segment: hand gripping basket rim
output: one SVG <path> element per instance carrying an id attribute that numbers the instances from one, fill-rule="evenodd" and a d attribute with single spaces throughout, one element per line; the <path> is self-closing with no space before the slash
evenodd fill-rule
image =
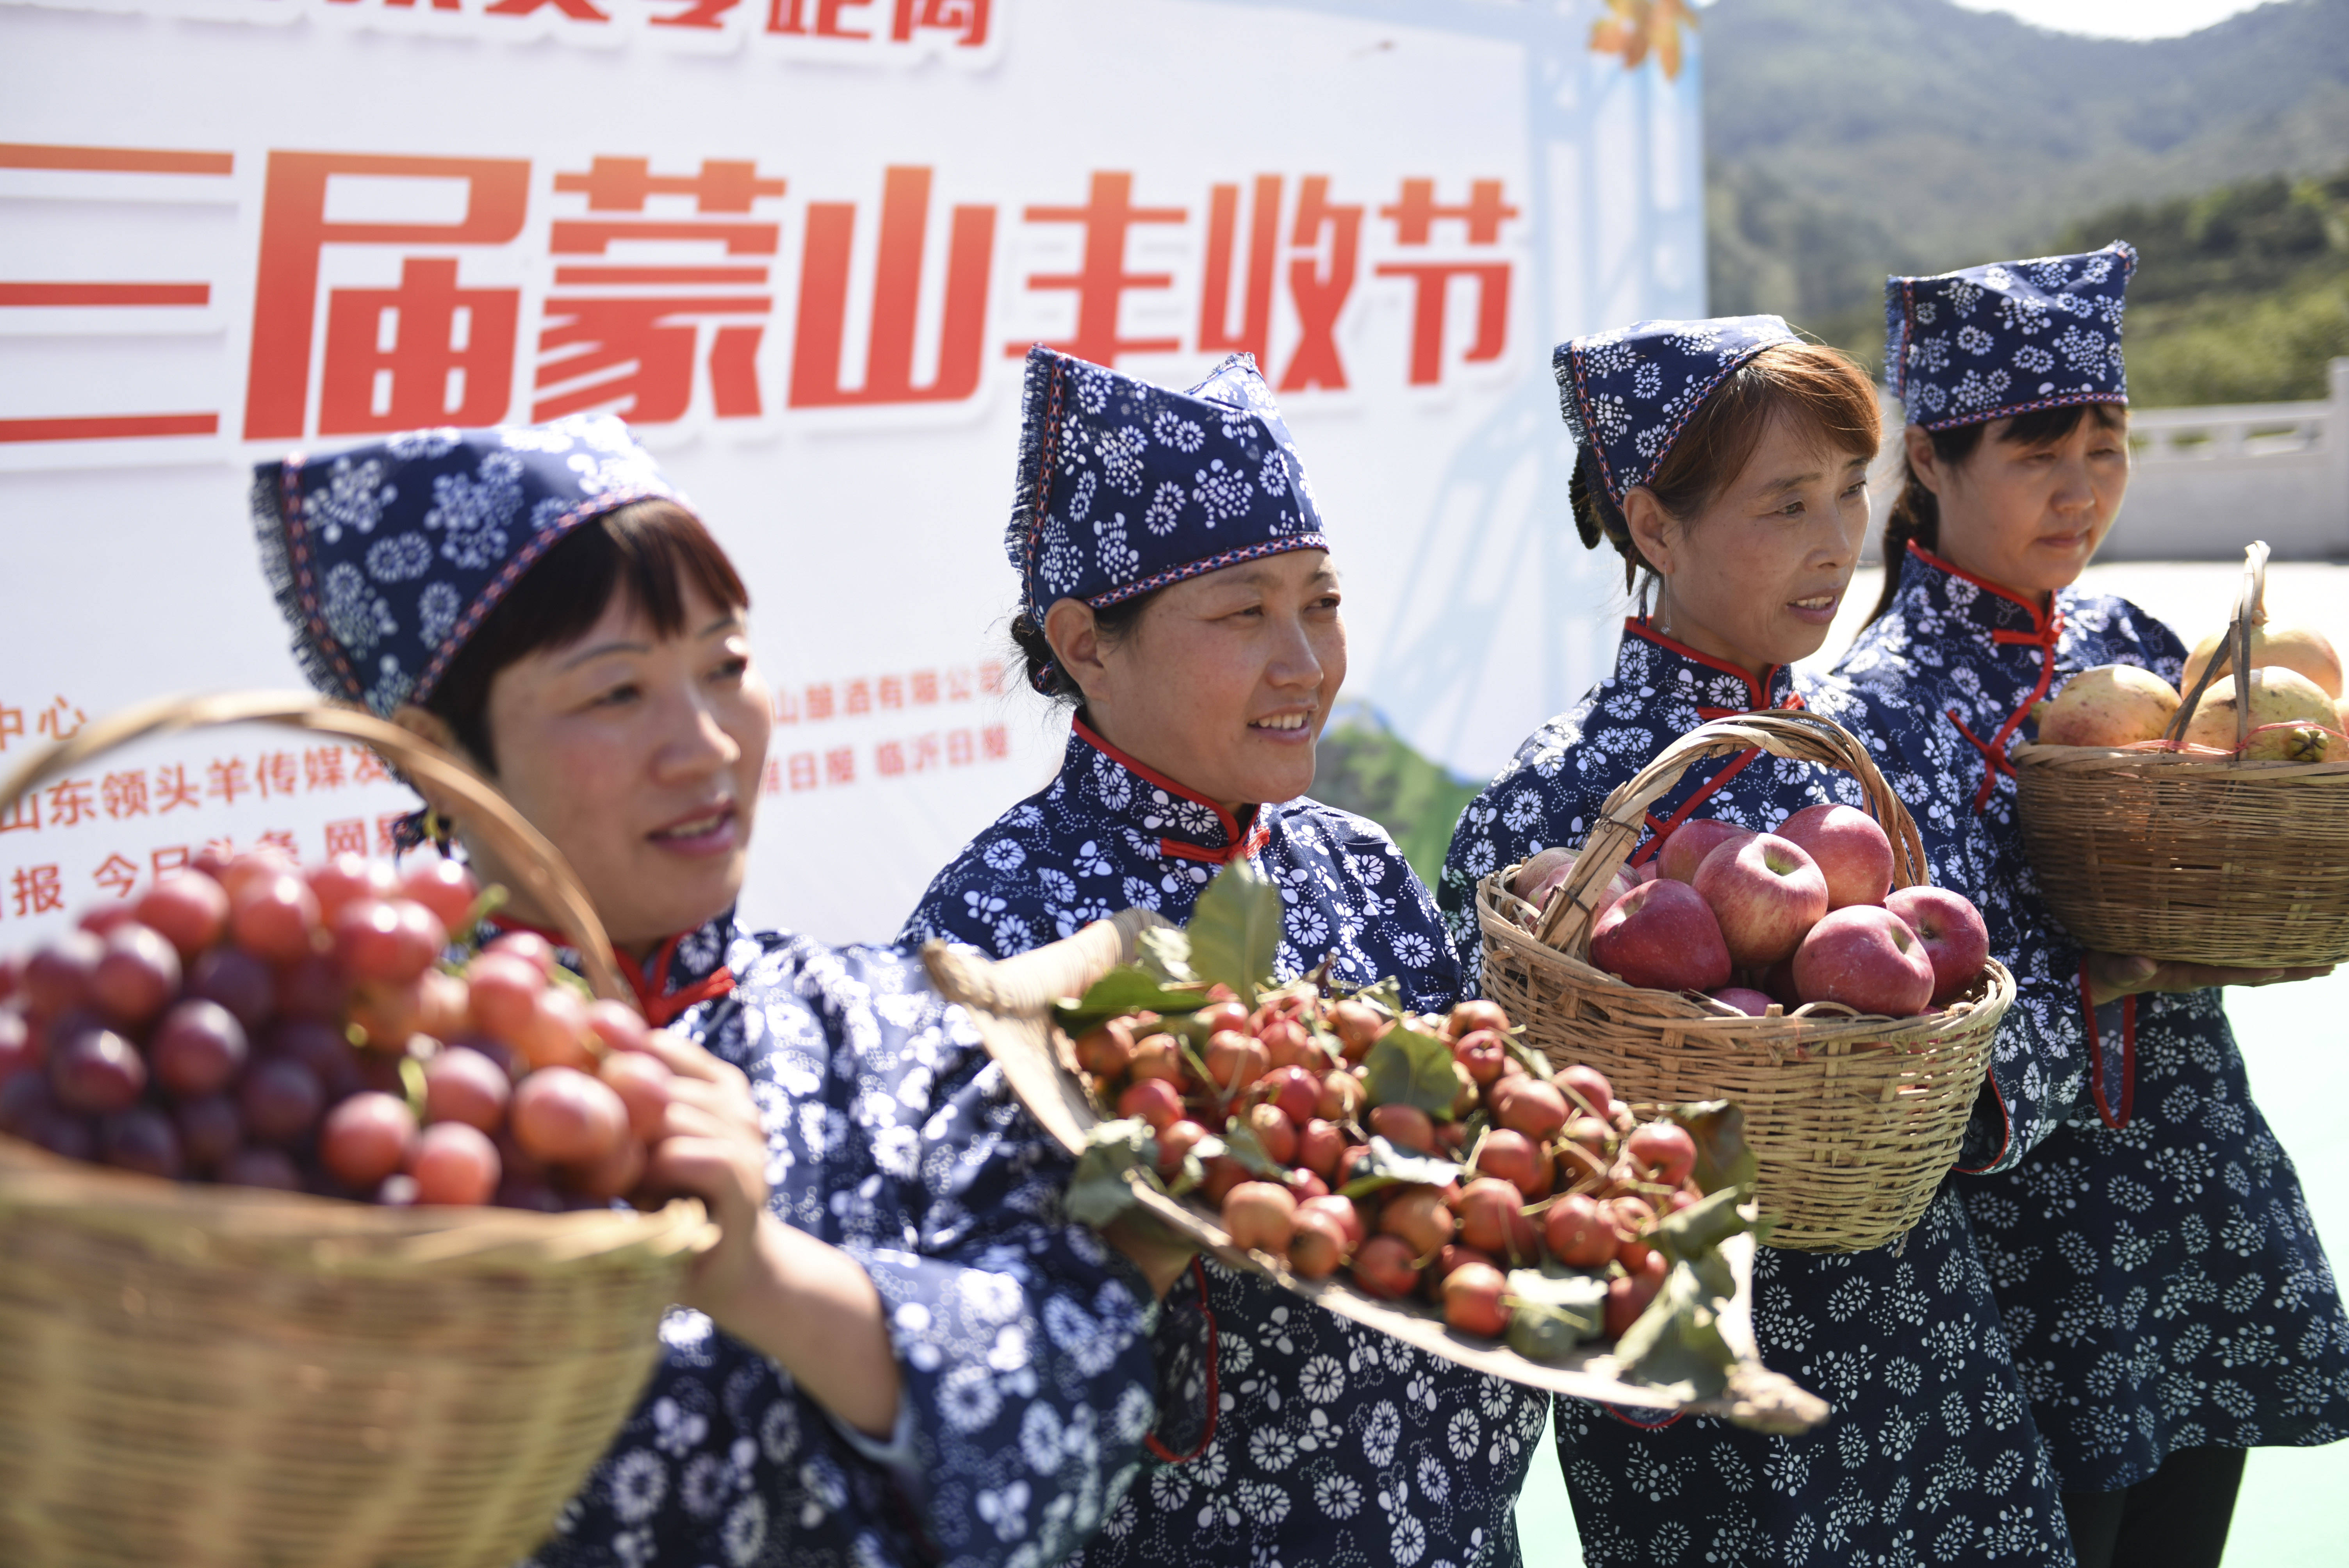
<path id="1" fill-rule="evenodd" d="M 2022 837 L 2048 907 L 2078 943 L 2094 950 L 2217 965 L 2317 965 L 2349 961 L 2349 762 L 2224 761 L 2165 750 L 2025 744 L 2013 753 Z M 2180 739 L 2208 687 L 2224 672 L 2248 662 L 2250 628 L 2262 623 L 2266 544 L 2256 541 L 2247 551 L 2246 572 L 2228 633 L 2199 681 L 2184 695 L 2168 738 Z M 2238 743 L 2248 740 L 2249 709 L 2238 707 Z"/>
<path id="2" fill-rule="evenodd" d="M 0 1563 L 104 1568 L 167 1562 L 191 1568 L 409 1563 L 502 1568 L 541 1541 L 629 1411 L 658 1353 L 657 1325 L 692 1257 L 712 1241 L 699 1203 L 681 1201 L 655 1214 L 382 1208 L 304 1195 L 169 1182 L 62 1160 L 0 1137 Z M 406 773 L 456 792 L 514 872 L 576 941 L 600 994 L 628 1000 L 591 903 L 557 852 L 470 770 L 396 726 L 301 695 L 246 694 L 159 701 L 98 721 L 34 757 L 0 786 L 0 805 L 109 749 L 142 738 L 224 723 L 265 722 L 372 745 Z"/>
<path id="3" fill-rule="evenodd" d="M 1895 886 L 1919 885 L 1928 871 L 1913 820 L 1857 739 L 1827 717 L 1804 712 L 1768 712 L 1711 721 L 1674 741 L 1609 797 L 1568 881 L 1539 913 L 1507 890 L 1508 867 L 1486 876 L 1477 888 L 1485 994 L 1500 1004 L 1555 1063 L 1584 1062 L 1605 1072 L 1621 1098 L 1668 1102 L 1721 1097 L 1739 1101 L 1761 1170 L 1755 1193 L 1774 1247 L 1806 1251 L 1866 1251 L 1897 1240 L 1917 1223 L 1949 1172 L 1987 1071 L 1994 1032 L 2016 995 L 2013 975 L 1993 957 L 1982 981 L 1948 1008 L 1908 1019 L 1875 1018 L 1817 1004 L 1792 1015 L 1753 1018 L 1702 996 L 1633 987 L 1588 962 L 1590 930 L 1605 889 L 1646 832 L 1645 813 L 1699 759 L 1754 748 L 1853 773 L 1895 849 Z"/>

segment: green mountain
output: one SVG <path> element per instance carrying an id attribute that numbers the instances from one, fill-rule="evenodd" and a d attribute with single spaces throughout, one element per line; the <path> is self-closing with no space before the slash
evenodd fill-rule
<path id="1" fill-rule="evenodd" d="M 2323 348 L 2349 352 L 2332 322 L 2349 309 L 2342 290 L 2341 174 L 2349 148 L 2349 0 L 2280 0 L 2183 38 L 2139 42 L 2065 36 L 1938 0 L 1720 0 L 1703 13 L 1711 289 L 1715 311 L 1775 310 L 1873 362 L 1881 349 L 1880 284 L 1887 272 L 1930 271 L 2127 237 L 2145 253 L 2129 318 L 2133 392 L 2148 403 L 2322 395 Z"/>
<path id="2" fill-rule="evenodd" d="M 1313 799 L 1372 820 L 1387 829 L 1421 878 L 1433 886 L 1438 877 L 1459 813 L 1482 788 L 1482 782 L 1459 779 L 1393 734 L 1381 716 L 1365 705 L 1347 702 L 1334 712 L 1318 744 Z"/>

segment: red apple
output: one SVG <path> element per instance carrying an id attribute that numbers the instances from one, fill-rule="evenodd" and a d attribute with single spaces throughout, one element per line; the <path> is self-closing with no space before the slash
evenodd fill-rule
<path id="1" fill-rule="evenodd" d="M 1911 928 L 1924 947 L 1934 971 L 1933 1006 L 1943 1006 L 1974 982 L 1990 957 L 1988 936 L 1983 919 L 1972 903 L 1955 891 L 1921 885 L 1894 892 L 1885 900 L 1885 906 Z"/>
<path id="2" fill-rule="evenodd" d="M 1775 1003 L 1772 997 L 1754 989 L 1737 986 L 1725 986 L 1710 993 L 1713 998 L 1752 1016 L 1764 1016 Z"/>
<path id="3" fill-rule="evenodd" d="M 1817 865 L 1827 884 L 1830 910 L 1856 904 L 1883 904 L 1892 884 L 1894 856 L 1888 835 L 1868 813 L 1843 804 L 1820 804 L 1794 812 L 1773 831 L 1804 850 Z"/>
<path id="4" fill-rule="evenodd" d="M 1731 962 L 1719 923 L 1705 901 L 1684 882 L 1661 879 L 1636 887 L 1608 906 L 1596 922 L 1591 944 L 1591 962 L 1633 986 L 1663 990 L 1710 990 L 1728 982 Z"/>
<path id="5" fill-rule="evenodd" d="M 1578 857 L 1578 851 L 1561 847 L 1541 851 L 1525 861 L 1512 885 L 1518 896 L 1538 908 L 1545 907 L 1551 894 L 1571 878 Z M 1635 885 L 1634 877 L 1620 869 L 1606 884 L 1596 892 L 1593 901 L 1599 908 Z"/>
<path id="6" fill-rule="evenodd" d="M 1683 882 L 1693 882 L 1698 869 L 1715 848 L 1754 836 L 1751 830 L 1713 818 L 1686 820 L 1670 835 L 1653 861 L 1659 877 Z"/>
<path id="7" fill-rule="evenodd" d="M 1901 1017 L 1921 1013 L 1930 1006 L 1934 989 L 1934 967 L 1920 941 L 1898 915 L 1879 906 L 1857 905 L 1830 913 L 1814 926 L 1795 956 L 1794 974 L 1798 991 L 1806 1002 L 1837 1002 L 1866 1014 Z"/>
<path id="8" fill-rule="evenodd" d="M 1828 911 L 1828 887 L 1816 862 L 1799 847 L 1774 834 L 1759 834 L 1717 846 L 1699 867 L 1692 885 L 1714 912 L 1733 965 L 1762 968 L 1795 953 L 1808 930 Z"/>

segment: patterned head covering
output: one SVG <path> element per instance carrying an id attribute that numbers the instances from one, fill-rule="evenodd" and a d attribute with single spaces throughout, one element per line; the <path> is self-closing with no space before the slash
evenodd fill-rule
<path id="1" fill-rule="evenodd" d="M 637 500 L 683 500 L 616 417 L 575 416 L 538 426 L 413 430 L 329 457 L 295 456 L 256 466 L 253 509 L 264 568 L 295 635 L 295 651 L 311 685 L 331 696 L 352 699 L 387 718 L 401 702 L 423 702 L 492 608 L 547 548 L 579 524 Z"/>
<path id="2" fill-rule="evenodd" d="M 1887 279 L 1887 390 L 1903 403 L 1909 421 L 1933 431 L 2068 404 L 2127 401 L 2121 338 L 2126 288 L 2137 263 L 2135 250 L 2124 241 L 2087 253 L 1990 263 L 1933 276 Z"/>
<path id="3" fill-rule="evenodd" d="M 1233 354 L 1187 393 L 1174 392 L 1037 345 L 1027 356 L 1018 485 L 1004 542 L 1022 579 L 1024 609 L 1038 627 L 1051 603 L 1069 596 L 1103 608 L 1174 582 L 1267 555 L 1328 546 L 1303 466 L 1251 355 Z"/>
<path id="4" fill-rule="evenodd" d="M 1556 348 L 1552 361 L 1564 418 L 1578 445 L 1594 456 L 1608 496 L 1619 508 L 1629 489 L 1651 480 L 1681 433 L 1714 388 L 1733 370 L 1766 347 L 1800 341 L 1785 322 L 1776 315 L 1759 315 L 1690 321 L 1652 320 L 1571 340 Z"/>

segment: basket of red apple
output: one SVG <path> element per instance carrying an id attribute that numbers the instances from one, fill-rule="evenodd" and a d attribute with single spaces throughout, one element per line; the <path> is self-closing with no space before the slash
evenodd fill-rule
<path id="1" fill-rule="evenodd" d="M 357 740 L 467 801 L 468 817 L 578 943 L 603 998 L 560 972 L 543 938 L 507 937 L 460 965 L 444 955 L 487 904 L 462 867 L 434 858 L 408 868 L 347 856 L 305 871 L 275 852 L 198 861 L 0 966 L 0 1562 L 25 1564 L 508 1563 L 537 1542 L 619 1427 L 657 1355 L 657 1323 L 709 1231 L 698 1202 L 662 1203 L 639 1187 L 666 1109 L 669 1072 L 621 984 L 594 911 L 554 851 L 472 774 L 393 726 L 300 697 L 238 696 L 162 702 L 92 725 L 0 782 L 0 806 L 127 741 L 199 726 L 260 720 Z"/>
<path id="2" fill-rule="evenodd" d="M 2183 668 L 2181 691 L 2137 665 L 2103 665 L 2079 672 L 2034 713 L 2037 739 L 2013 751 L 2020 829 L 2048 905 L 2077 942 L 2095 950 L 2220 965 L 2320 965 L 2349 961 L 2349 713 L 2339 655 L 2321 632 L 2267 620 L 2263 605 L 2265 544 L 2253 544 L 2234 620 L 2197 645 Z"/>
<path id="3" fill-rule="evenodd" d="M 1759 1363 L 1750 1327 L 1750 1157 L 1733 1105 L 1630 1108 L 1589 1068 L 1553 1072 L 1492 1002 L 1465 1002 L 1444 1016 L 1410 1015 L 1392 983 L 1337 995 L 1317 976 L 1281 985 L 1270 981 L 1282 906 L 1278 889 L 1237 861 L 1210 883 L 1183 931 L 1134 911 L 1001 964 L 938 942 L 924 952 L 941 993 L 967 1007 L 1022 1102 L 1078 1161 L 1066 1202 L 1075 1219 L 1198 1250 L 1437 1356 L 1559 1393 L 1655 1410 L 1698 1409 L 1764 1430 L 1800 1431 L 1824 1417 L 1825 1405 Z"/>
<path id="4" fill-rule="evenodd" d="M 2013 976 L 1991 956 L 1982 917 L 1962 895 L 1930 886 L 1914 822 L 1857 739 L 1828 718 L 1795 711 L 1711 721 L 1674 742 L 1610 797 L 1585 846 L 1495 872 L 1478 886 L 1485 992 L 1526 1025 L 1526 1037 L 1557 1062 L 1584 1062 L 1604 1072 L 1619 1094 L 1657 1102 L 1723 1099 L 1740 1103 L 1757 1166 L 1755 1194 L 1770 1245 L 1806 1251 L 1864 1251 L 1897 1239 L 1917 1222 L 1951 1166 L 1987 1068 L 1994 1029 L 2015 995 Z M 1700 759 L 1754 749 L 1844 769 L 1858 779 L 1868 809 L 1818 805 L 1792 814 L 1765 834 L 1702 818 L 1683 821 L 1636 873 L 1626 860 L 1647 834 L 1647 812 Z"/>

